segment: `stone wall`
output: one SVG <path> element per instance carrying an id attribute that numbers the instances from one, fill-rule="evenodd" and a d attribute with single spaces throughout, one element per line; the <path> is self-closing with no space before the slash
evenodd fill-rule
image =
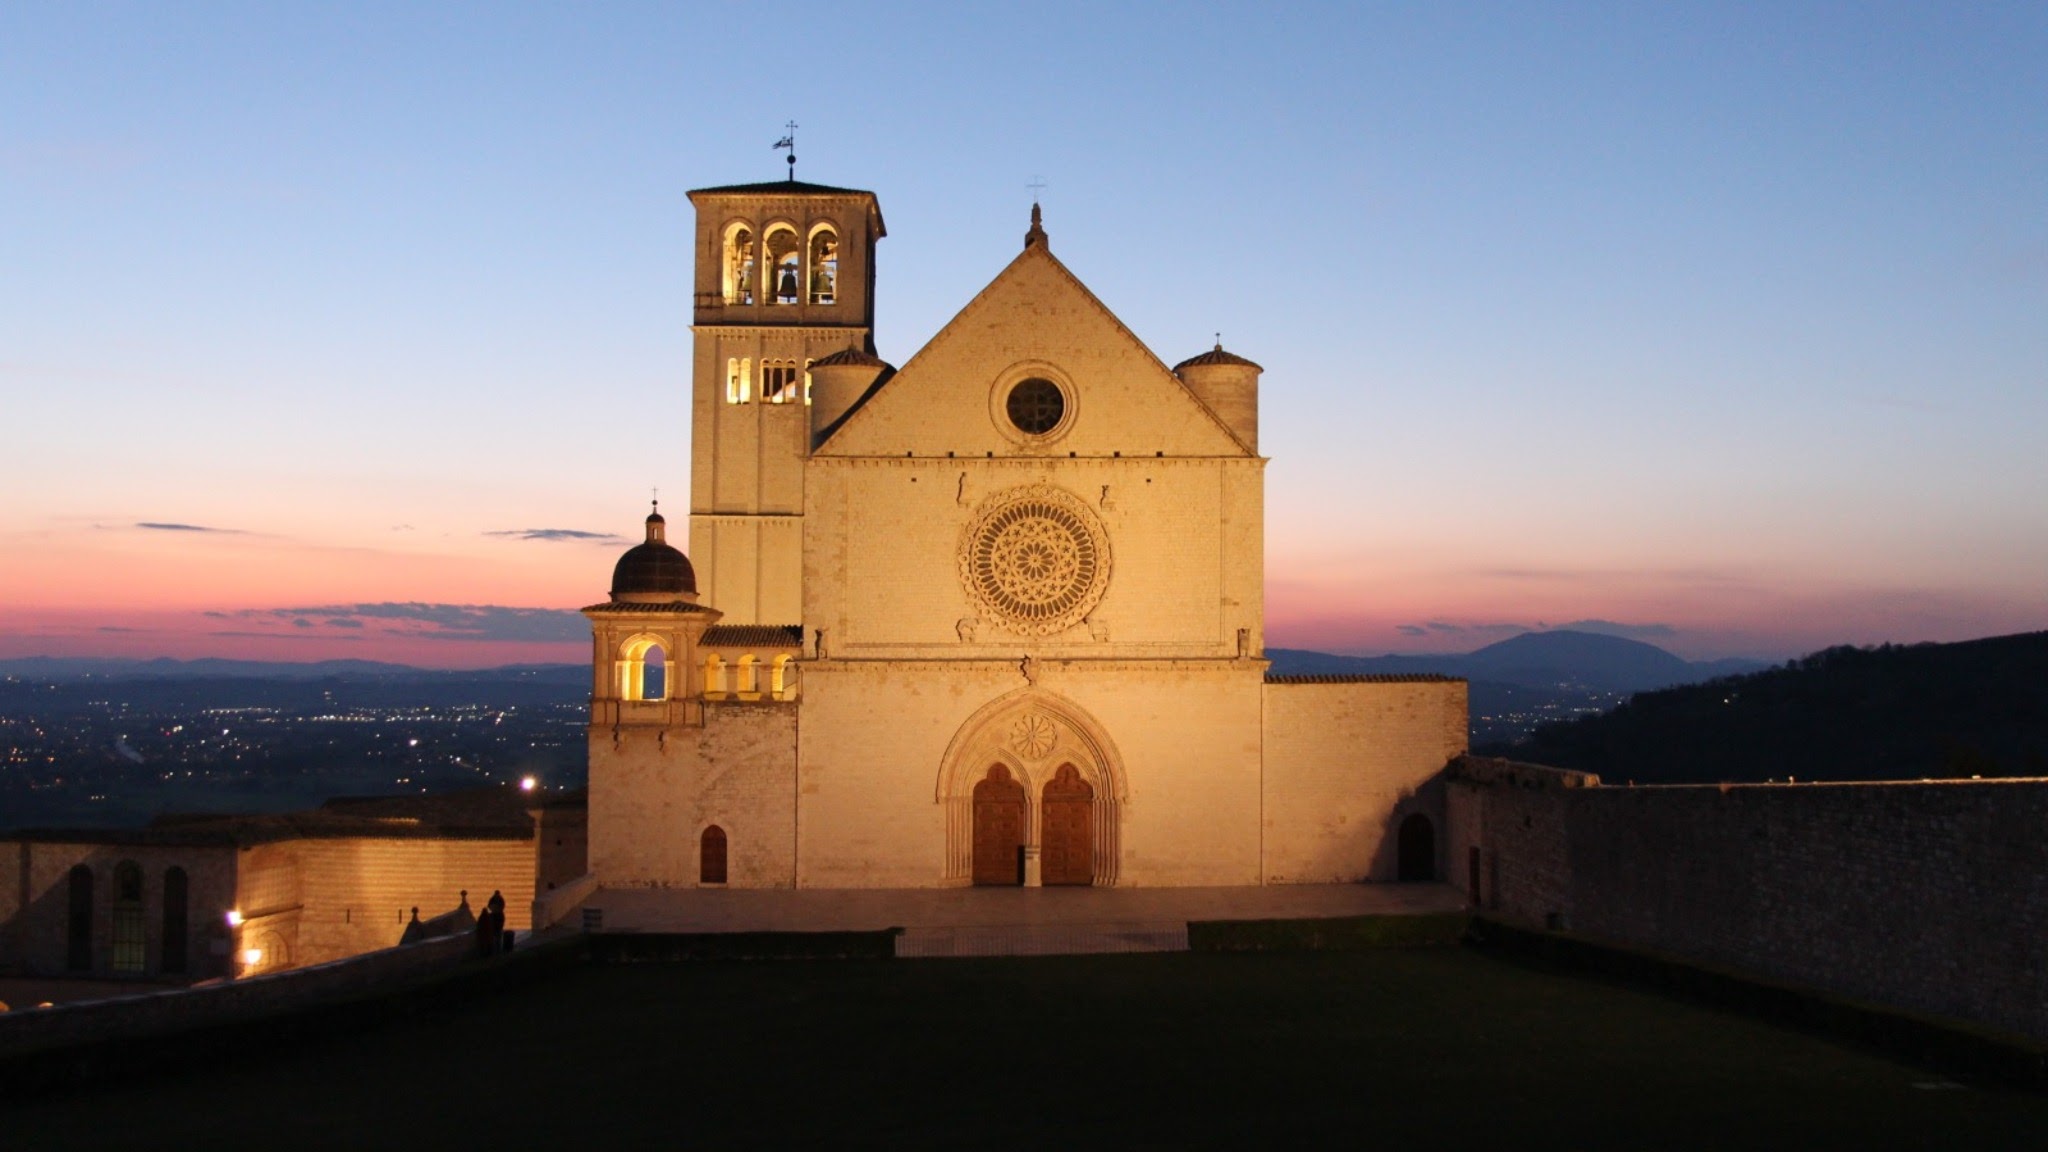
<path id="1" fill-rule="evenodd" d="M 46 975 L 67 971 L 70 869 L 83 864 L 93 873 L 91 975 L 161 976 L 164 972 L 164 900 L 166 873 L 171 867 L 183 868 L 187 876 L 187 963 L 181 975 L 198 979 L 227 974 L 226 913 L 234 904 L 236 861 L 233 846 L 89 843 L 21 840 L 0 843 L 0 967 Z M 141 970 L 116 974 L 113 965 L 115 870 L 124 861 L 135 861 L 143 875 L 144 962 Z"/>
<path id="2" fill-rule="evenodd" d="M 501 892 L 507 903 L 507 927 L 523 933 L 528 927 L 534 893 L 535 845 L 531 838 L 476 839 L 449 837 L 394 839 L 346 838 L 293 840 L 279 846 L 294 854 L 301 892 L 292 964 L 317 964 L 396 945 L 415 906 L 424 920 L 456 908 L 466 892 L 471 912 L 480 914 L 493 890 Z"/>
<path id="3" fill-rule="evenodd" d="M 1479 906 L 1505 920 L 1608 941 L 1931 1015 L 1972 1021 L 2048 1041 L 2048 780 L 1614 788 L 1580 774 L 1467 758 L 1452 773 L 1449 791 L 1453 880 L 1471 890 L 1470 851 L 1479 851 Z"/>
<path id="4" fill-rule="evenodd" d="M 1409 815 L 1419 813 L 1429 820 L 1441 847 L 1444 818 L 1440 776 L 1450 759 L 1465 752 L 1467 736 L 1467 684 L 1456 680 L 1377 680 L 1303 678 L 1264 684 L 1263 873 L 1265 883 L 1342 883 L 1397 878 L 1396 830 Z M 1434 873 L 1443 875 L 1441 852 Z"/>

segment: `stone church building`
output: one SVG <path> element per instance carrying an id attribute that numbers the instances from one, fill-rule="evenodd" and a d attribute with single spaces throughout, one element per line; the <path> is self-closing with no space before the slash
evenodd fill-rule
<path id="1" fill-rule="evenodd" d="M 1263 656 L 1263 459 L 1258 440 L 1260 366 L 1216 347 L 1168 368 L 1054 255 L 1036 208 L 1020 254 L 900 369 L 877 357 L 873 330 L 876 246 L 886 231 L 873 193 L 790 181 L 697 190 L 688 557 L 668 542 L 662 516 L 617 564 L 608 601 L 591 606 L 595 672 L 590 730 L 589 878 L 601 887 L 1235 886 L 1441 877 L 1442 770 L 1466 746 L 1466 684 L 1442 677 L 1273 677 Z"/>

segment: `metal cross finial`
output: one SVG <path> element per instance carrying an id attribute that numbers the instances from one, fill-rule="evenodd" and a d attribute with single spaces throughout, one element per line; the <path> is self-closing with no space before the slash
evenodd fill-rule
<path id="1" fill-rule="evenodd" d="M 1025 186 L 1032 192 L 1034 205 L 1038 204 L 1040 199 L 1040 193 L 1048 186 L 1042 177 L 1034 176 L 1032 181 Z"/>
<path id="2" fill-rule="evenodd" d="M 787 150 L 786 162 L 788 166 L 788 179 L 793 182 L 796 159 L 794 152 L 794 134 L 798 127 L 797 123 L 792 120 L 785 124 L 786 134 L 772 146 L 778 150 Z"/>
<path id="3" fill-rule="evenodd" d="M 656 509 L 658 510 L 659 495 L 659 490 L 657 486 L 651 490 L 652 496 L 652 501 Z"/>

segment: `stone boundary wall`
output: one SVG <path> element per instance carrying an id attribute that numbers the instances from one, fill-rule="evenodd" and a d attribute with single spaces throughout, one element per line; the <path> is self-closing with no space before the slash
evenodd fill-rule
<path id="1" fill-rule="evenodd" d="M 1452 765 L 1447 794 L 1451 878 L 1488 915 L 1528 927 L 1553 929 L 1881 1004 L 2048 1041 L 2048 779 L 1835 784 L 1602 787 L 1595 776 L 1466 756 Z"/>
<path id="2" fill-rule="evenodd" d="M 0 1058 L 75 1045 L 115 1041 L 234 1024 L 388 990 L 415 979 L 457 967 L 476 954 L 474 935 L 466 933 L 368 953 L 325 964 L 226 982 L 0 1014 Z"/>

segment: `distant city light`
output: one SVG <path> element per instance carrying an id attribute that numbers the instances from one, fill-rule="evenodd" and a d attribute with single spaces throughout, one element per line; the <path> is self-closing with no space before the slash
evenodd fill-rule
<path id="1" fill-rule="evenodd" d="M 519 785 L 522 791 L 530 792 L 536 789 L 538 782 L 536 776 L 528 775 L 521 778 Z"/>

